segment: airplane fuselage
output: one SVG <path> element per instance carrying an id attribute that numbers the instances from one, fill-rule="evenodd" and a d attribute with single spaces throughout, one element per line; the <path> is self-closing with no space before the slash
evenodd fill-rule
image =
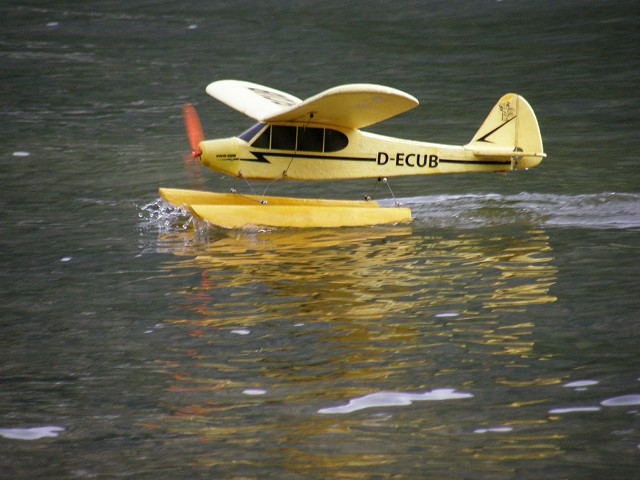
<path id="1" fill-rule="evenodd" d="M 200 142 L 200 160 L 205 167 L 234 176 L 250 179 L 279 179 L 318 180 L 392 177 L 406 175 L 501 171 L 534 167 L 543 159 L 537 156 L 524 156 L 516 151 L 511 154 L 490 157 L 472 148 L 408 140 L 379 135 L 356 129 L 349 129 L 306 123 L 294 124 L 290 122 L 282 125 L 258 123 L 238 137 Z"/>

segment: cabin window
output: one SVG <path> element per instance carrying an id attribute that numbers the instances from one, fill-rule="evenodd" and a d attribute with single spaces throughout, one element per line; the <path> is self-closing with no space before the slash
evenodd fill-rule
<path id="1" fill-rule="evenodd" d="M 297 149 L 300 151 L 322 152 L 323 148 L 324 133 L 324 129 L 320 128 L 298 127 L 298 138 Z"/>
<path id="2" fill-rule="evenodd" d="M 239 136 L 243 141 L 249 142 L 267 125 L 263 123 L 257 123 L 253 125 Z M 262 148 L 268 148 L 269 144 L 269 136 L 268 130 L 264 133 L 267 133 L 267 142 L 266 147 Z M 260 138 L 265 135 L 263 134 L 259 139 Z"/>
<path id="3" fill-rule="evenodd" d="M 312 127 L 272 126 L 265 128 L 265 124 L 258 123 L 239 136 L 244 140 L 249 141 L 257 135 L 252 144 L 254 148 L 296 151 L 321 152 L 333 152 L 341 150 L 347 147 L 348 143 L 348 137 L 344 134 L 336 130 Z M 259 134 L 261 128 L 265 129 Z"/>
<path id="4" fill-rule="evenodd" d="M 325 131 L 325 135 L 324 152 L 332 152 L 341 150 L 347 147 L 348 143 L 348 138 L 344 133 L 335 130 L 327 129 Z"/>
<path id="5" fill-rule="evenodd" d="M 296 127 L 284 126 L 277 126 L 273 125 L 272 128 L 271 148 L 281 150 L 296 150 Z"/>

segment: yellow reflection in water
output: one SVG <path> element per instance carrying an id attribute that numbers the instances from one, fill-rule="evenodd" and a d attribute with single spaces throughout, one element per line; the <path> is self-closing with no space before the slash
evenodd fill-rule
<path id="1" fill-rule="evenodd" d="M 396 463 L 404 448 L 418 448 L 430 433 L 447 431 L 456 417 L 426 416 L 410 408 L 406 436 L 391 449 L 400 428 L 395 417 L 319 417 L 316 410 L 379 390 L 424 391 L 436 383 L 463 390 L 493 370 L 499 384 L 515 384 L 517 376 L 510 372 L 527 368 L 532 354 L 534 324 L 527 316 L 527 308 L 556 300 L 549 292 L 556 275 L 547 235 L 538 229 L 493 236 L 475 232 L 458 232 L 416 236 L 409 227 L 392 228 L 217 233 L 202 243 L 193 232 L 163 239 L 164 246 L 178 258 L 164 266 L 168 277 L 190 276 L 195 281 L 179 295 L 186 316 L 170 320 L 193 336 L 192 348 L 183 355 L 165 402 L 176 416 L 173 427 L 183 433 L 192 433 L 216 447 L 216 453 L 198 458 L 197 463 L 220 466 L 232 461 L 241 446 L 251 445 L 249 466 L 276 461 L 285 470 L 300 473 L 320 470 L 348 478 L 374 471 L 376 466 Z M 529 449 L 532 458 L 558 453 L 553 439 L 524 438 L 498 450 L 502 459 L 519 458 Z M 496 454 L 496 449 L 473 450 L 473 458 Z M 264 395 L 248 397 L 243 389 L 265 388 Z M 422 408 L 458 408 L 454 401 Z M 526 385 L 554 383 L 555 379 L 527 380 Z M 438 435 L 439 442 L 455 442 L 455 436 Z"/>

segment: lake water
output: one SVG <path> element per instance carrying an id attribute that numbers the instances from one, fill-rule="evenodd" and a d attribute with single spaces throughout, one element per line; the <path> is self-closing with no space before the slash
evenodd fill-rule
<path id="1" fill-rule="evenodd" d="M 640 464 L 640 140 L 640 15 L 634 1 L 322 2 L 42 1 L 36 5 L 10 0 L 0 6 L 1 229 L 0 244 L 0 474 L 1 478 L 414 479 L 639 478 Z M 422 101 L 419 108 L 368 129 L 377 133 L 452 144 L 467 143 L 499 96 L 511 90 L 525 96 L 537 114 L 548 156 L 538 168 L 505 175 L 485 174 L 396 178 L 391 183 L 395 196 L 413 209 L 411 225 L 369 228 L 224 231 L 193 222 L 187 213 L 160 202 L 157 187 L 190 187 L 181 156 L 188 148 L 181 121 L 181 104 L 194 102 L 210 139 L 238 134 L 253 122 L 205 95 L 206 84 L 224 77 L 259 82 L 304 98 L 341 83 L 375 82 L 408 91 Z M 269 194 L 354 199 L 370 194 L 391 205 L 390 193 L 372 180 L 349 182 L 278 182 L 269 186 Z M 213 172 L 203 172 L 205 188 L 220 191 L 248 186 Z"/>

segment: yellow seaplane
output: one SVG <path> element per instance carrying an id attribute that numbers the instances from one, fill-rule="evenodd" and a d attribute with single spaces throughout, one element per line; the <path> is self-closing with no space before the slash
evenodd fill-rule
<path id="1" fill-rule="evenodd" d="M 335 87 L 304 100 L 272 88 L 239 80 L 220 80 L 207 85 L 206 93 L 258 122 L 237 137 L 206 141 L 196 110 L 189 104 L 184 105 L 183 114 L 193 158 L 209 169 L 247 180 L 336 180 L 370 178 L 386 181 L 390 177 L 412 175 L 472 172 L 504 172 L 535 167 L 545 156 L 537 119 L 529 103 L 520 95 L 509 93 L 500 98 L 469 143 L 463 147 L 401 139 L 367 132 L 362 129 L 414 108 L 420 104 L 416 98 L 397 89 L 373 84 L 351 84 Z M 160 193 L 164 200 L 189 209 L 194 216 L 221 228 L 241 228 L 251 226 L 280 227 L 331 227 L 393 224 L 411 221 L 411 210 L 400 205 L 383 207 L 368 198 L 358 201 L 297 198 L 239 194 L 234 190 L 227 193 L 161 188 Z"/>

